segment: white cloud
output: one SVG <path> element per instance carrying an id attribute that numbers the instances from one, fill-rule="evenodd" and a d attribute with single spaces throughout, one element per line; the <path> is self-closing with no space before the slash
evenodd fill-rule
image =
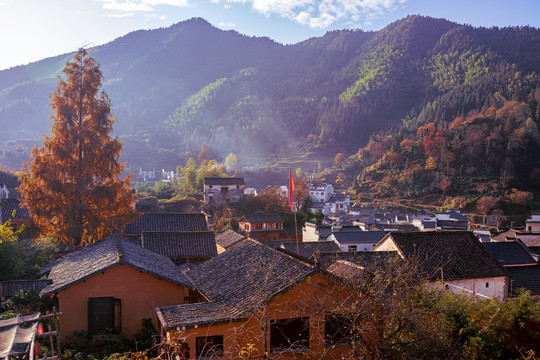
<path id="1" fill-rule="evenodd" d="M 128 1 L 106 0 L 102 0 L 104 9 L 109 10 L 121 12 L 130 12 L 153 11 L 153 8 L 147 4 L 141 3 L 143 2 Z"/>
<path id="2" fill-rule="evenodd" d="M 103 9 L 114 12 L 106 15 L 112 17 L 120 17 L 131 16 L 137 12 L 143 12 L 147 13 L 154 12 L 157 6 L 165 5 L 177 7 L 185 7 L 189 6 L 189 0 L 95 0 L 102 3 Z"/>
<path id="3" fill-rule="evenodd" d="M 235 27 L 236 25 L 235 23 L 227 22 L 220 22 L 218 25 L 219 28 L 226 29 L 231 29 Z"/>
<path id="4" fill-rule="evenodd" d="M 189 1 L 187 0 L 142 0 L 143 3 L 153 6 L 166 5 L 178 7 L 185 7 L 189 6 Z"/>
<path id="5" fill-rule="evenodd" d="M 291 20 L 303 25 L 306 25 L 312 28 L 326 28 L 338 21 L 353 21 L 357 23 L 363 20 L 365 22 L 391 11 L 396 10 L 399 6 L 409 0 L 210 0 L 214 3 L 224 3 L 225 5 L 234 3 L 251 4 L 252 9 L 268 17 L 274 15 Z"/>
<path id="6" fill-rule="evenodd" d="M 124 12 L 120 13 L 113 13 L 105 14 L 106 17 L 113 18 L 120 18 L 131 17 L 135 15 L 134 13 Z"/>

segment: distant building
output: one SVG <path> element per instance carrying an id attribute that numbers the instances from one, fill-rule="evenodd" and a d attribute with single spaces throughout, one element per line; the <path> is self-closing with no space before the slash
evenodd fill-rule
<path id="1" fill-rule="evenodd" d="M 332 194 L 334 194 L 334 189 L 331 184 L 319 183 L 312 183 L 309 188 L 309 195 L 314 203 L 319 202 L 326 203 L 329 199 Z"/>
<path id="2" fill-rule="evenodd" d="M 207 204 L 223 204 L 239 202 L 244 199 L 244 188 L 245 184 L 243 178 L 230 178 L 210 177 L 208 178 L 204 178 L 204 199 Z"/>
<path id="3" fill-rule="evenodd" d="M 261 240 L 279 240 L 287 237 L 286 233 L 283 226 L 284 222 L 282 218 L 277 214 L 246 214 L 238 221 L 239 225 L 239 232 L 248 236 L 253 237 L 253 236 Z"/>
<path id="4" fill-rule="evenodd" d="M 325 240 L 335 242 L 339 247 L 340 251 L 345 252 L 368 251 L 372 250 L 375 245 L 384 238 L 387 233 L 383 231 L 361 231 L 358 227 L 356 231 L 332 231 Z"/>
<path id="5" fill-rule="evenodd" d="M 455 292 L 463 293 L 481 298 L 494 298 L 502 301 L 507 297 L 509 285 L 509 273 L 471 232 L 463 231 L 438 231 L 436 232 L 392 232 L 385 236 L 375 247 L 372 251 L 397 251 L 402 259 L 413 263 L 418 267 L 418 271 L 433 285 Z"/>
<path id="6" fill-rule="evenodd" d="M 533 233 L 537 233 L 540 232 L 540 213 L 533 213 L 526 221 L 526 231 Z"/>

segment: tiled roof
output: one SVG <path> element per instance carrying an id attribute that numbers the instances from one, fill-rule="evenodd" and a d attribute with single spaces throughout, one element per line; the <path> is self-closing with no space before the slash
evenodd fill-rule
<path id="1" fill-rule="evenodd" d="M 126 226 L 125 231 L 126 236 L 133 235 L 139 235 L 145 232 L 178 232 L 201 231 L 208 231 L 208 228 L 205 215 L 202 213 L 144 213 L 144 214 L 131 223 Z"/>
<path id="2" fill-rule="evenodd" d="M 6 221 L 15 219 L 18 220 L 29 220 L 29 213 L 27 209 L 23 207 L 20 207 L 20 201 L 17 199 L 7 198 L 1 207 L 2 215 L 1 220 L 5 223 Z M 15 212 L 15 217 L 12 216 L 14 210 Z"/>
<path id="3" fill-rule="evenodd" d="M 454 210 L 448 210 L 446 214 L 450 216 L 451 219 L 455 219 L 459 221 L 464 221 L 468 222 L 469 221 L 469 217 L 461 213 Z"/>
<path id="4" fill-rule="evenodd" d="M 315 267 L 294 257 L 250 239 L 201 264 L 186 274 L 191 278 L 201 292 L 208 298 L 209 302 L 165 307 L 160 309 L 168 327 L 191 326 L 208 323 L 214 324 L 246 317 L 251 311 L 302 281 L 317 271 Z"/>
<path id="5" fill-rule="evenodd" d="M 540 247 L 540 237 L 537 238 L 526 243 L 528 244 L 525 244 L 529 247 Z"/>
<path id="6" fill-rule="evenodd" d="M 208 258 L 217 256 L 217 251 L 216 242 L 214 237 L 214 233 L 210 231 L 204 232 L 176 232 L 172 233 L 160 232 L 144 232 L 142 236 L 141 247 L 171 258 Z"/>
<path id="7" fill-rule="evenodd" d="M 243 219 L 250 223 L 263 223 L 280 222 L 284 222 L 284 221 L 279 214 L 273 213 L 269 213 L 271 214 L 247 214 L 242 217 L 239 221 L 239 223 Z"/>
<path id="8" fill-rule="evenodd" d="M 5 281 L 1 282 L 1 289 L 0 293 L 2 297 L 11 297 L 15 295 L 22 290 L 28 290 L 33 289 L 37 294 L 52 281 L 48 279 L 39 279 L 37 280 L 17 280 Z"/>
<path id="9" fill-rule="evenodd" d="M 351 279 L 355 278 L 361 274 L 363 268 L 360 266 L 351 262 L 343 260 L 338 260 L 328 267 L 327 271 L 334 275 L 342 277 L 347 279 Z"/>
<path id="10" fill-rule="evenodd" d="M 206 177 L 208 178 L 204 178 L 204 184 L 207 185 L 244 185 L 244 180 L 243 178 L 217 177 Z"/>
<path id="11" fill-rule="evenodd" d="M 472 232 L 464 231 L 449 231 L 447 232 L 393 232 L 387 235 L 386 241 L 391 238 L 397 246 L 405 259 L 415 262 L 426 277 L 433 280 L 441 278 L 441 268 L 442 266 L 444 279 L 450 280 L 457 279 L 485 278 L 494 277 L 509 276 L 504 268 L 486 249 L 476 238 Z"/>
<path id="12" fill-rule="evenodd" d="M 469 225 L 468 221 L 455 220 L 451 219 L 449 220 L 437 220 L 437 227 L 448 229 L 467 230 L 467 229 Z"/>
<path id="13" fill-rule="evenodd" d="M 41 291 L 40 296 L 49 295 L 69 287 L 96 274 L 118 265 L 126 265 L 141 271 L 183 286 L 194 288 L 188 280 L 178 269 L 171 260 L 167 257 L 143 248 L 130 241 L 114 235 L 86 247 L 80 249 L 55 261 L 47 278 L 53 281 Z"/>
<path id="14" fill-rule="evenodd" d="M 399 260 L 399 256 L 397 252 L 393 251 L 368 251 L 346 252 L 341 252 L 322 252 L 316 255 L 317 260 L 323 268 L 328 268 L 337 261 L 341 260 L 349 262 L 370 270 L 375 271 L 386 268 L 392 262 Z"/>
<path id="15" fill-rule="evenodd" d="M 345 231 L 343 232 L 339 231 L 337 232 L 333 232 L 327 236 L 327 239 L 330 239 L 332 234 L 336 239 L 338 243 L 343 244 L 357 244 L 376 243 L 380 241 L 388 233 L 383 231 L 365 231 L 349 232 Z"/>
<path id="16" fill-rule="evenodd" d="M 246 236 L 239 234 L 236 232 L 232 230 L 228 230 L 224 232 L 215 236 L 216 243 L 226 249 L 231 246 L 247 238 L 246 237 Z"/>
<path id="17" fill-rule="evenodd" d="M 511 267 L 507 269 L 509 271 L 512 282 L 512 290 L 514 291 L 519 288 L 523 288 L 531 291 L 532 294 L 536 295 L 540 295 L 540 265 L 535 265 L 533 266 L 525 266 Z"/>
<path id="18" fill-rule="evenodd" d="M 487 242 L 483 244 L 490 253 L 504 266 L 520 265 L 531 264 L 536 264 L 536 262 L 527 249 L 525 249 L 525 245 L 522 245 L 517 242 L 513 241 L 509 241 L 507 242 Z"/>
<path id="19" fill-rule="evenodd" d="M 333 241 L 322 241 L 318 242 L 282 242 L 280 247 L 286 250 L 287 252 L 298 255 L 306 259 L 310 259 L 315 253 L 320 252 L 332 252 L 339 251 L 339 246 Z M 297 254 L 297 249 L 299 253 Z"/>

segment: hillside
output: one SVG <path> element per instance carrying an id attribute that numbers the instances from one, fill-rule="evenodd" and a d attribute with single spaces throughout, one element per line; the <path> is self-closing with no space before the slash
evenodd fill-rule
<path id="1" fill-rule="evenodd" d="M 167 28 L 135 32 L 92 50 L 94 56 L 101 64 L 106 80 L 104 89 L 110 95 L 118 122 L 115 132 L 125 141 L 123 159 L 128 161 L 128 168 L 173 166 L 185 163 L 186 157 L 197 153 L 204 142 L 215 158 L 222 159 L 230 152 L 236 153 L 241 162 L 258 162 L 272 155 L 287 156 L 309 153 L 332 159 L 337 152 L 356 154 L 348 162 L 348 175 L 352 178 L 366 166 L 375 166 L 388 150 L 384 145 L 368 156 L 364 146 L 381 131 L 395 149 L 405 138 L 422 143 L 417 129 L 432 123 L 437 132 L 450 131 L 450 123 L 460 116 L 469 127 L 474 114 L 482 114 L 486 120 L 482 131 L 490 135 L 494 128 L 505 123 L 497 114 L 507 104 L 526 103 L 532 120 L 528 122 L 529 128 L 538 124 L 536 91 L 540 69 L 540 30 L 528 27 L 510 28 L 475 28 L 432 18 L 410 16 L 389 25 L 380 31 L 341 30 L 286 46 L 265 38 L 246 37 L 236 32 L 219 30 L 202 19 L 192 19 Z M 0 72 L 0 128 L 0 143 L 16 144 L 20 139 L 37 138 L 37 131 L 47 131 L 48 95 L 55 88 L 56 78 L 71 53 Z M 516 121 L 516 128 L 500 133 L 507 145 L 489 148 L 494 152 L 490 169 L 501 168 L 508 145 L 514 131 L 523 127 L 527 119 Z M 373 190 L 367 181 L 378 182 L 380 178 L 371 176 L 368 169 L 355 181 L 358 188 Z M 528 166 L 537 159 L 534 141 L 527 145 Z M 525 165 L 514 166 L 513 178 L 527 177 Z M 417 153 L 412 161 L 425 169 L 425 160 Z M 532 188 L 533 184 L 521 181 L 507 185 Z M 482 173 L 484 165 L 476 165 L 476 173 Z M 457 140 L 452 145 L 457 149 L 461 146 Z M 445 138 L 458 135 L 445 132 Z M 454 167 L 460 160 L 446 166 Z M 396 167 L 391 171 L 407 169 Z"/>

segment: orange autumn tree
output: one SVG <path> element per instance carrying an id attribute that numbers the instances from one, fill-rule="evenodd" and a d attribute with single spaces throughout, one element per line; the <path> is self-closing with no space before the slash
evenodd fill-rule
<path id="1" fill-rule="evenodd" d="M 51 236 L 58 242 L 75 246 L 87 245 L 109 235 L 113 232 L 122 233 L 124 226 L 135 218 L 134 197 L 130 190 L 131 178 L 119 179 L 125 165 L 118 162 L 123 144 L 116 138 L 111 138 L 110 134 L 116 121 L 111 109 L 111 103 L 105 91 L 98 94 L 102 84 L 102 75 L 97 62 L 82 48 L 77 52 L 73 61 L 67 63 L 63 71 L 67 77 L 65 81 L 60 79 L 56 89 L 52 95 L 50 107 L 53 112 L 50 137 L 42 134 L 43 146 L 32 150 L 30 163 L 26 162 L 23 168 L 22 181 L 19 189 L 23 196 L 23 204 L 29 211 L 31 217 L 43 235 Z"/>

